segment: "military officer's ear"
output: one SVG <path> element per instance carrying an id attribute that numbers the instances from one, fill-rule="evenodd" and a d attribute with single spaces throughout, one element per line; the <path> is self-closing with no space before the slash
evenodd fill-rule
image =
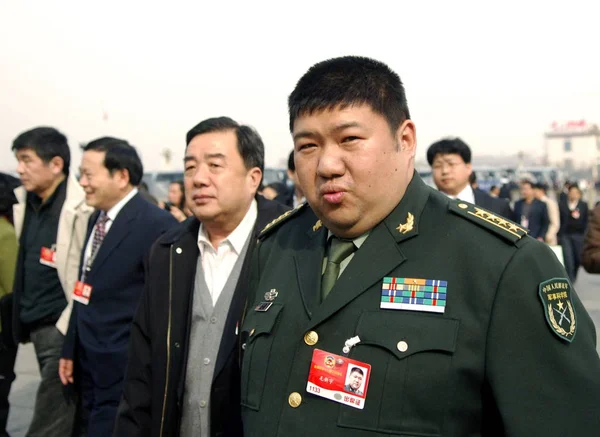
<path id="1" fill-rule="evenodd" d="M 405 120 L 398 128 L 396 132 L 396 140 L 398 145 L 401 152 L 407 153 L 414 157 L 416 150 L 416 129 L 415 125 L 412 120 Z"/>

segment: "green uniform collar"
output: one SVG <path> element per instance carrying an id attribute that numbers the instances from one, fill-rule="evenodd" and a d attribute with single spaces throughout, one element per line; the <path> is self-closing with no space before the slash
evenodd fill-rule
<path id="1" fill-rule="evenodd" d="M 414 172 L 412 179 L 408 186 L 404 195 L 397 206 L 393 210 L 383 221 L 388 230 L 395 238 L 396 242 L 400 242 L 418 235 L 419 223 L 420 218 L 431 192 L 431 188 L 427 186 L 416 172 Z"/>

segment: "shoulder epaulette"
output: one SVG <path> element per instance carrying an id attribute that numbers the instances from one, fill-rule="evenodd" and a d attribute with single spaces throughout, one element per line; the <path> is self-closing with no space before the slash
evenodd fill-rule
<path id="1" fill-rule="evenodd" d="M 527 230 L 512 221 L 491 212 L 478 206 L 465 202 L 452 200 L 449 207 L 451 211 L 460 216 L 470 220 L 492 232 L 508 240 L 513 243 L 517 242 L 527 234 Z"/>
<path id="2" fill-rule="evenodd" d="M 269 234 L 280 225 L 284 222 L 292 217 L 302 210 L 307 204 L 307 202 L 304 202 L 293 209 L 287 211 L 266 225 L 258 235 L 258 239 L 262 239 Z"/>

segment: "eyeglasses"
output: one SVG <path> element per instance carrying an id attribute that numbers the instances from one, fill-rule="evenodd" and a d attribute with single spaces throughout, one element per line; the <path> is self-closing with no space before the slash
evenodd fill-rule
<path id="1" fill-rule="evenodd" d="M 433 164 L 432 167 L 435 170 L 440 170 L 448 166 L 451 170 L 452 169 L 462 164 L 458 161 L 438 161 Z"/>

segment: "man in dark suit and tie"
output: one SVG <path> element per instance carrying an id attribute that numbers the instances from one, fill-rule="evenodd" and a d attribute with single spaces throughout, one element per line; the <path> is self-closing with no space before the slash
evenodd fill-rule
<path id="1" fill-rule="evenodd" d="M 459 138 L 447 138 L 436 142 L 430 146 L 427 152 L 427 159 L 432 169 L 433 180 L 439 190 L 451 198 L 462 200 L 479 206 L 503 217 L 511 219 L 513 215 L 509 204 L 505 199 L 495 198 L 478 188 L 473 188 L 469 181 L 473 172 L 471 161 L 471 151 L 468 145 Z"/>
<path id="2" fill-rule="evenodd" d="M 111 435 L 121 394 L 127 356 L 127 347 L 131 325 L 144 285 L 144 262 L 151 244 L 163 233 L 177 223 L 171 214 L 146 201 L 137 191 L 143 172 L 143 166 L 135 149 L 124 140 L 105 137 L 91 142 L 85 146 L 80 169 L 80 184 L 84 188 L 88 204 L 98 210 L 91 218 L 80 268 L 80 279 L 73 292 L 74 305 L 59 367 L 59 374 L 64 385 L 77 381 L 81 394 L 81 435 L 92 437 L 105 437 Z M 74 378 L 74 366 L 78 370 Z"/>
<path id="3" fill-rule="evenodd" d="M 513 220 L 529 231 L 529 235 L 541 241 L 545 241 L 546 236 L 550 222 L 547 207 L 545 203 L 535 198 L 535 194 L 532 181 L 527 180 L 521 180 L 521 194 L 522 198 L 515 203 Z"/>

